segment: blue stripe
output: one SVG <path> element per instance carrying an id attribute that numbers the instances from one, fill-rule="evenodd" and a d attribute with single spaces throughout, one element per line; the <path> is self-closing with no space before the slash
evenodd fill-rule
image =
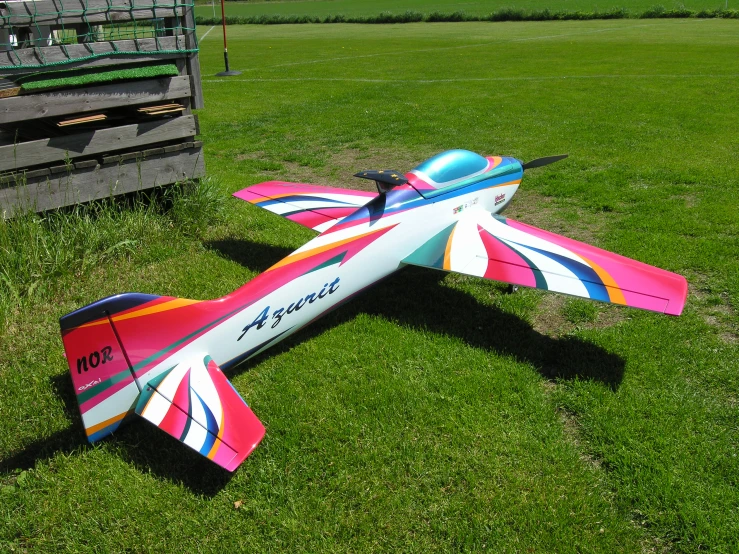
<path id="1" fill-rule="evenodd" d="M 290 327 L 285 331 L 267 340 L 244 353 L 220 365 L 221 369 L 224 370 L 234 366 L 243 361 L 247 359 L 270 343 L 277 341 L 281 336 L 290 331 L 294 327 Z"/>
<path id="2" fill-rule="evenodd" d="M 539 253 L 555 261 L 570 270 L 583 284 L 588 292 L 589 298 L 605 302 L 610 302 L 610 298 L 604 284 L 598 275 L 590 266 L 561 255 L 523 244 L 513 243 Z"/>
<path id="3" fill-rule="evenodd" d="M 282 197 L 278 199 L 270 199 L 263 202 L 258 202 L 257 205 L 263 208 L 277 204 L 304 201 L 316 201 L 325 202 L 326 204 L 333 205 L 333 207 L 343 207 L 341 206 L 352 207 L 358 205 L 356 204 L 317 196 L 313 196 L 293 195 L 295 196 Z M 326 206 L 331 208 L 332 206 Z"/>
<path id="4" fill-rule="evenodd" d="M 217 438 L 218 430 L 218 424 L 212 412 L 206 404 L 193 389 L 192 392 L 203 408 L 206 416 L 206 429 L 207 431 L 205 440 L 199 451 L 202 455 L 207 455 L 210 451 Z"/>
<path id="5" fill-rule="evenodd" d="M 109 435 L 115 431 L 123 422 L 125 418 L 108 426 L 98 431 L 93 434 L 88 436 L 88 440 L 91 444 Z"/>

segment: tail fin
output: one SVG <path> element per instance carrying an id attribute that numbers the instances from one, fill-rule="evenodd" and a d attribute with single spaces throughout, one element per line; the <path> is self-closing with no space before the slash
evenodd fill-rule
<path id="1" fill-rule="evenodd" d="M 152 331 L 143 319 L 136 325 L 133 320 L 142 315 L 161 314 L 165 306 L 191 306 L 194 301 L 134 293 L 127 293 L 106 298 L 64 316 L 60 320 L 63 343 L 85 430 L 91 443 L 112 433 L 135 412 L 231 472 L 251 453 L 264 436 L 264 427 L 230 384 L 212 359 L 206 353 L 183 360 L 146 382 L 139 382 L 134 364 L 151 345 Z"/>
<path id="2" fill-rule="evenodd" d="M 159 297 L 150 295 L 130 293 L 106 298 L 63 316 L 60 320 L 62 337 L 72 380 L 86 433 L 91 443 L 111 434 L 133 410 L 140 389 L 112 320 L 112 315 L 135 308 Z"/>

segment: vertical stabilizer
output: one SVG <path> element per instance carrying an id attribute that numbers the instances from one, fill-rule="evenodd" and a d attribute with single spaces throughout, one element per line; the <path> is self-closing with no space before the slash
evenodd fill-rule
<path id="1" fill-rule="evenodd" d="M 60 319 L 62 338 L 70 372 L 85 430 L 89 440 L 93 442 L 111 434 L 132 411 L 140 390 L 130 366 L 124 347 L 121 343 L 112 320 L 112 316 L 159 298 L 151 295 L 128 293 L 106 298 L 66 315 Z"/>

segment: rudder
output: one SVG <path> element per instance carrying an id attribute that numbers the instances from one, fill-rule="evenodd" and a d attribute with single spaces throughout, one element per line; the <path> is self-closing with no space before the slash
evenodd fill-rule
<path id="1" fill-rule="evenodd" d="M 88 439 L 94 442 L 112 433 L 134 409 L 136 400 L 140 392 L 140 387 L 136 380 L 124 348 L 111 317 L 161 298 L 153 295 L 134 293 L 126 293 L 105 298 L 68 314 L 59 319 L 65 352 L 82 419 Z"/>

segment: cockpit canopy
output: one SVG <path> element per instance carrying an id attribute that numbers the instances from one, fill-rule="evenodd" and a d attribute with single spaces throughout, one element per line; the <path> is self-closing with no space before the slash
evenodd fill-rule
<path id="1" fill-rule="evenodd" d="M 425 161 L 411 171 L 438 190 L 450 186 L 463 179 L 469 178 L 482 173 L 488 168 L 489 162 L 485 157 L 470 151 L 458 149 L 443 152 Z"/>
<path id="2" fill-rule="evenodd" d="M 494 156 L 486 158 L 478 154 L 467 150 L 456 149 L 443 152 L 423 162 L 406 175 L 409 184 L 415 188 L 423 197 L 428 198 L 447 193 L 459 188 L 472 185 L 481 186 L 489 180 L 501 178 L 517 173 L 522 173 L 520 162 L 514 158 Z"/>

